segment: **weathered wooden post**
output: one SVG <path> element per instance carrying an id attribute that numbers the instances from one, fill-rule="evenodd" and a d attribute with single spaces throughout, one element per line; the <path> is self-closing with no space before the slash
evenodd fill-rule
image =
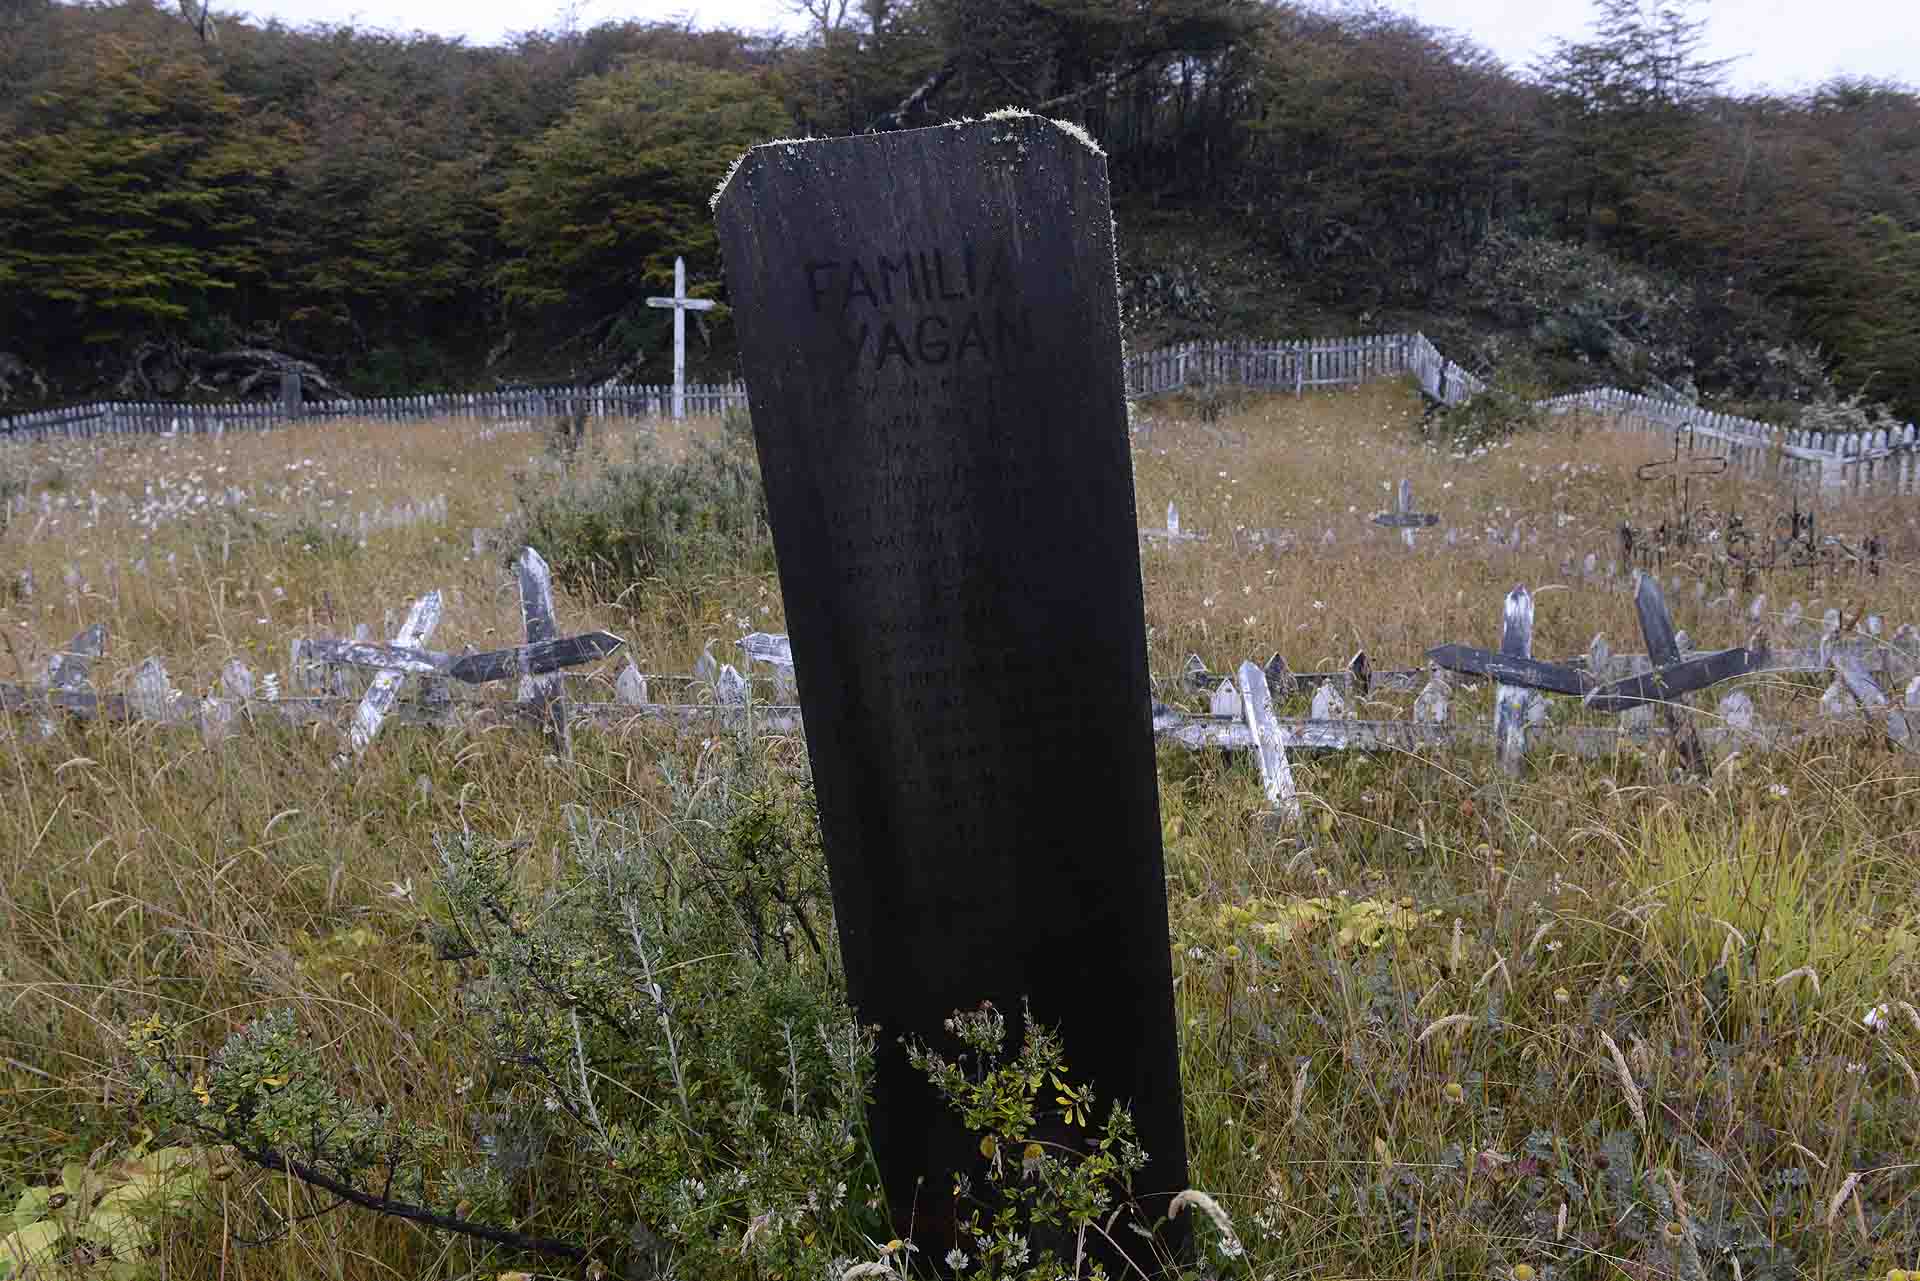
<path id="1" fill-rule="evenodd" d="M 514 561 L 521 599 L 527 648 L 559 640 L 549 566 L 537 550 L 529 546 L 523 548 Z M 559 671 L 535 676 L 530 659 L 522 659 L 522 669 L 532 688 L 532 701 L 554 752 L 561 760 L 572 760 L 572 749 L 568 711 L 565 700 L 564 673 Z"/>
<path id="2" fill-rule="evenodd" d="M 304 412 L 301 374 L 289 371 L 281 373 L 280 386 L 280 395 L 282 415 L 291 420 L 300 418 Z"/>
<path id="3" fill-rule="evenodd" d="M 1273 709 L 1271 693 L 1265 674 L 1259 666 L 1249 661 L 1240 666 L 1237 677 L 1243 712 L 1250 732 L 1265 795 L 1272 814 L 1281 822 L 1297 822 L 1301 816 L 1301 806 L 1286 753 L 1286 733 L 1278 724 Z"/>
<path id="4" fill-rule="evenodd" d="M 1495 695 L 1495 743 L 1500 766 L 1508 775 L 1519 775 L 1524 758 L 1529 701 L 1539 697 L 1530 688 L 1497 681 Z M 1516 586 L 1505 600 L 1501 649 L 1502 657 L 1510 659 L 1530 659 L 1534 612 L 1531 594 L 1525 586 Z"/>
<path id="5" fill-rule="evenodd" d="M 861 1020 L 882 1026 L 871 1130 L 891 1210 L 929 1258 L 940 1258 L 952 1237 L 951 1175 L 982 1179 L 978 1144 L 909 1067 L 900 1037 L 945 1044 L 944 1019 L 985 999 L 1060 1029 L 1072 1074 L 1133 1111 L 1150 1162 L 1134 1183 L 1152 1221 L 1187 1182 L 1136 512 L 1127 437 L 1108 182 L 1102 153 L 1080 132 L 1037 117 L 1003 115 L 974 123 L 853 138 L 771 143 L 749 151 L 715 202 L 769 506 L 850 994 Z M 1082 1147 L 1086 1134 L 1050 1110 L 1035 1138 Z M 1116 1227 L 1117 1241 L 1150 1268 L 1145 1245 Z"/>

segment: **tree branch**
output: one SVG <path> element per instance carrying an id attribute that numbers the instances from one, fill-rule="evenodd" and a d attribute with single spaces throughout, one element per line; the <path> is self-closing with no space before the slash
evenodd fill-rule
<path id="1" fill-rule="evenodd" d="M 880 132 L 901 128 L 912 113 L 922 108 L 926 101 L 939 92 L 956 75 L 964 55 L 957 54 L 951 57 L 926 80 L 897 105 L 893 110 L 878 117 L 870 126 L 870 132 Z"/>
<path id="2" fill-rule="evenodd" d="M 1055 109 L 1073 102 L 1097 92 L 1102 92 L 1137 74 L 1149 66 L 1166 51 L 1156 50 L 1140 56 L 1127 66 L 1099 77 L 1078 89 L 1037 104 L 1028 109 L 1037 113 Z"/>
<path id="3" fill-rule="evenodd" d="M 252 1148 L 236 1145 L 238 1153 L 253 1164 L 292 1176 L 348 1202 L 376 1212 L 515 1249 L 584 1263 L 591 1255 L 587 1249 L 559 1239 L 526 1234 L 432 1211 L 426 1207 L 377 1197 L 270 1148 Z"/>

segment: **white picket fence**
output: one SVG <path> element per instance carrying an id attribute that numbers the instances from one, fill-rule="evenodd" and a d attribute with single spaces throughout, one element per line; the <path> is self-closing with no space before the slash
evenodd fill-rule
<path id="1" fill-rule="evenodd" d="M 365 399 L 341 399 L 308 402 L 293 414 L 278 401 L 209 403 L 103 402 L 0 419 L 0 441 L 135 435 L 214 434 L 272 428 L 298 422 L 356 419 L 393 422 L 458 419 L 486 422 L 537 421 L 584 411 L 589 418 L 650 418 L 671 416 L 673 389 L 667 385 L 611 385 L 590 387 L 542 387 L 480 393 L 448 393 Z M 684 389 L 688 414 L 710 415 L 748 407 L 744 383 L 690 384 Z"/>
<path id="2" fill-rule="evenodd" d="M 1910 424 L 1895 429 L 1842 435 L 1794 430 L 1612 388 L 1598 388 L 1535 402 L 1535 407 L 1547 413 L 1585 412 L 1610 419 L 1616 427 L 1666 435 L 1684 429 L 1724 450 L 1731 466 L 1751 474 L 1772 474 L 1825 489 L 1867 494 L 1920 494 L 1920 427 Z M 1484 381 L 1442 354 L 1423 333 L 1281 342 L 1194 342 L 1133 356 L 1125 364 L 1128 398 L 1222 384 L 1299 392 L 1308 387 L 1355 384 L 1380 376 L 1412 374 L 1427 394 L 1447 405 L 1457 404 L 1487 389 Z"/>
<path id="3" fill-rule="evenodd" d="M 584 411 L 589 418 L 653 418 L 672 414 L 672 387 L 664 385 L 616 385 L 578 388 L 556 387 L 310 402 L 291 414 L 279 401 L 212 404 L 106 402 L 0 419 L 0 442 L 138 434 L 205 434 L 264 429 L 298 421 L 366 419 L 395 422 L 450 418 L 487 422 L 536 421 Z M 1483 380 L 1447 357 L 1422 332 L 1333 339 L 1190 342 L 1128 356 L 1123 369 L 1129 399 L 1200 387 L 1230 385 L 1301 392 L 1307 388 L 1357 384 L 1378 377 L 1412 374 L 1427 394 L 1445 404 L 1456 404 L 1487 389 Z M 1723 446 L 1732 467 L 1861 494 L 1920 494 L 1920 426 L 1844 435 L 1798 431 L 1612 388 L 1598 388 L 1535 402 L 1547 413 L 1585 412 L 1609 418 L 1619 428 L 1666 434 L 1682 429 Z M 686 412 L 705 416 L 748 406 L 745 383 L 688 385 Z"/>

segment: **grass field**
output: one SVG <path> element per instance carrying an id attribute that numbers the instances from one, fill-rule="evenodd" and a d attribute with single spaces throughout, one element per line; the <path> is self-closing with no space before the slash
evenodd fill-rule
<path id="1" fill-rule="evenodd" d="M 1598 762 L 1538 758 L 1513 782 L 1480 756 L 1309 757 L 1295 763 L 1307 810 L 1300 832 L 1271 831 L 1249 760 L 1163 748 L 1160 769 L 1192 1177 L 1230 1216 L 1241 1252 L 1210 1226 L 1195 1271 L 1219 1276 L 1862 1277 L 1920 1265 L 1920 768 L 1879 737 L 1805 733 L 1786 754 L 1736 758 L 1691 781 L 1635 748 Z M 67 723 L 49 739 L 15 719 L 0 749 L 0 1192 L 9 1204 L 77 1160 L 105 1172 L 146 1133 L 127 1029 L 157 1013 L 189 1062 L 268 1010 L 291 1009 L 311 1035 L 314 1078 L 441 1137 L 424 1158 L 434 1202 L 501 1132 L 499 1114 L 540 1103 L 489 1065 L 501 1044 L 471 1030 L 488 955 L 447 958 L 448 841 L 489 841 L 501 896 L 539 897 L 605 871 L 592 823 L 650 850 L 650 831 L 744 830 L 713 795 L 732 786 L 789 823 L 804 755 L 796 744 L 579 729 L 571 768 L 520 728 L 462 734 L 390 725 L 361 764 L 337 771 L 335 730 L 259 727 L 209 749 L 188 729 Z M 1440 641 L 1496 645 L 1502 595 L 1518 582 L 1537 593 L 1536 653 L 1578 654 L 1596 631 L 1637 650 L 1631 596 L 1561 575 L 1563 556 L 1610 558 L 1622 513 L 1655 524 L 1666 496 L 1631 479 L 1657 445 L 1564 421 L 1468 460 L 1424 448 L 1408 388 L 1381 383 L 1325 395 L 1255 399 L 1208 423 L 1175 402 L 1148 409 L 1135 445 L 1141 523 L 1155 525 L 1170 499 L 1207 542 L 1145 548 L 1150 659 L 1165 698 L 1190 651 L 1217 670 L 1280 650 L 1295 670 L 1338 667 L 1363 646 L 1378 667 L 1410 667 Z M 493 648 L 519 640 L 518 603 L 501 552 L 473 553 L 470 532 L 511 520 L 517 498 L 562 483 L 538 432 L 476 436 L 473 426 L 344 424 L 238 437 L 36 447 L 0 461 L 28 483 L 29 510 L 0 533 L 0 680 L 34 681 L 51 652 L 92 622 L 111 631 L 103 691 L 155 653 L 189 697 L 209 691 L 230 657 L 282 671 L 292 636 L 388 629 L 414 595 L 438 587 L 449 600 L 434 648 Z M 619 1071 L 663 1083 L 637 1115 L 681 1117 L 671 1139 L 613 1136 L 622 1078 L 573 1033 L 586 1089 L 546 1093 L 619 1175 L 591 1174 L 558 1138 L 470 1202 L 523 1230 L 587 1240 L 634 1275 L 809 1276 L 879 1255 L 880 1218 L 778 1154 L 693 1133 L 701 1109 L 802 1123 L 804 1055 L 792 1049 L 792 1103 L 707 1098 L 685 1070 L 700 1054 L 748 1065 L 753 1037 L 687 1011 L 679 1043 Z M 345 1208 L 289 1178 L 206 1151 L 217 1172 L 119 1256 L 158 1277 L 458 1277 L 524 1268 L 581 1276 L 591 1265 L 496 1251 L 451 1233 Z M 645 672 L 687 673 L 704 645 L 784 628 L 777 584 L 742 561 L 560 600 L 562 630 L 613 630 Z M 1765 583 L 1773 623 L 1788 602 L 1920 622 L 1920 521 L 1910 500 L 1850 506 L 1825 516 L 1833 532 L 1882 534 L 1892 561 L 1879 578 Z M 1401 477 L 1463 537 L 1448 551 L 1434 530 L 1415 554 L 1365 523 Z M 689 443 L 674 427 L 628 425 L 595 438 L 573 471 L 590 475 L 643 438 L 669 456 Z M 1705 648 L 1745 642 L 1748 616 L 1674 596 L 1675 619 Z M 1773 677 L 1753 683 L 1765 717 L 1810 724 L 1823 680 Z M 698 942 L 662 986 L 695 985 L 758 942 Z M 608 1246 L 595 1215 L 614 1189 L 663 1230 Z M 442 496 L 447 518 L 357 536 L 357 514 Z M 1710 501 L 1762 513 L 1789 499 L 1727 478 Z M 801 949 L 780 982 L 831 987 L 832 962 Z M 1236 529 L 1291 529 L 1295 551 L 1251 547 Z M 109 1274 L 99 1243 L 65 1255 L 74 1275 Z M 1520 550 L 1487 546 L 1487 528 L 1539 533 Z M 1405 717 L 1412 696 L 1387 694 L 1362 714 Z M 1490 713 L 1484 688 L 1458 698 L 1457 716 Z M 602 692 L 621 658 L 572 679 Z M 888 1266 L 931 1274 L 934 1262 L 894 1252 Z M 8 593 L 22 569 L 38 584 L 31 601 Z"/>

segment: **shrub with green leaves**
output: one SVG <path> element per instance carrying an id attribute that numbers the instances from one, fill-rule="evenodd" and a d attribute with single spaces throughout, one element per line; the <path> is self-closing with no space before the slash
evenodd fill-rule
<path id="1" fill-rule="evenodd" d="M 1165 1221 L 1153 1222 L 1132 1198 L 1131 1177 L 1147 1163 L 1128 1110 L 1115 1103 L 1096 1126 L 1096 1101 L 1089 1086 L 1072 1084 L 1059 1037 L 1026 1014 L 1019 1052 L 1008 1056 L 1006 1017 L 989 1002 L 974 1010 L 955 1012 L 944 1025 L 965 1050 L 952 1059 L 918 1042 L 908 1045 L 908 1059 L 979 1139 L 980 1168 L 952 1173 L 958 1242 L 943 1261 L 950 1270 L 983 1281 L 1052 1281 L 1109 1276 L 1107 1260 L 1124 1250 L 1138 1255 Z"/>
<path id="2" fill-rule="evenodd" d="M 458 967 L 462 1030 L 476 1040 L 475 1073 L 462 1087 L 468 1131 L 450 1132 L 355 1101 L 334 1084 L 337 1073 L 285 1011 L 257 1020 L 204 1060 L 194 1057 L 183 1029 L 149 1018 L 131 1033 L 148 1118 L 359 1205 L 501 1247 L 654 1274 L 671 1261 L 683 1276 L 716 1276 L 750 1262 L 768 1274 L 821 1276 L 830 1262 L 865 1252 L 868 1227 L 883 1227 L 862 1116 L 873 1045 L 845 1005 L 811 794 L 763 765 L 749 743 L 721 743 L 688 775 L 669 771 L 673 819 L 642 834 L 622 820 L 569 811 L 570 862 L 551 884 L 531 879 L 514 846 L 462 831 L 443 838 L 432 931 L 440 957 Z"/>
<path id="3" fill-rule="evenodd" d="M 629 461 L 611 464 L 587 477 L 570 473 L 551 489 L 523 479 L 519 496 L 520 511 L 505 545 L 540 547 L 562 584 L 611 598 L 632 585 L 655 578 L 725 571 L 767 572 L 773 563 L 767 511 L 748 417 L 729 412 L 717 439 L 695 439 L 688 458 L 663 461 L 644 442 Z"/>

